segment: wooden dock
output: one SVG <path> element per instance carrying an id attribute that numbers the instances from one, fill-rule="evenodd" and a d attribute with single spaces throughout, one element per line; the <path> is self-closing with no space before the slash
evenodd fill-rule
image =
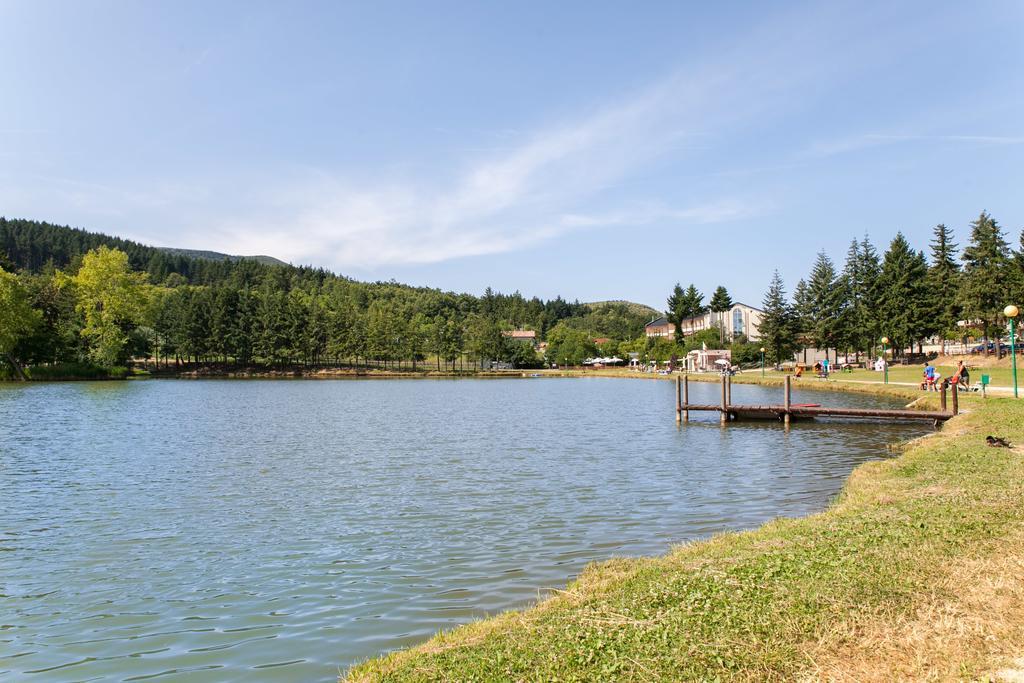
<path id="1" fill-rule="evenodd" d="M 939 411 L 930 411 L 903 409 L 889 409 L 826 407 L 815 404 L 793 404 L 791 400 L 791 376 L 786 376 L 782 405 L 734 405 L 731 401 L 731 376 L 721 377 L 721 400 L 719 404 L 690 404 L 689 399 L 689 387 L 688 376 L 676 377 L 676 423 L 689 422 L 689 411 L 700 411 L 719 412 L 721 424 L 740 419 L 777 420 L 788 426 L 793 419 L 812 419 L 819 416 L 824 417 L 893 420 L 931 420 L 936 426 L 959 413 L 957 390 L 952 391 L 952 409 L 947 411 L 947 389 L 944 384 L 941 389 Z"/>

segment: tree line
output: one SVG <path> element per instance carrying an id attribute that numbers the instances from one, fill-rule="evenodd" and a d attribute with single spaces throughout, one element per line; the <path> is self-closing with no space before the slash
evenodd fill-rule
<path id="1" fill-rule="evenodd" d="M 902 233 L 897 233 L 882 256 L 867 237 L 851 241 L 841 270 L 824 251 L 818 253 L 808 276 L 797 282 L 790 300 L 779 272 L 775 271 L 764 299 L 760 333 L 769 360 L 776 363 L 791 359 L 794 354 L 809 347 L 839 353 L 874 356 L 879 350 L 883 336 L 896 356 L 913 350 L 929 338 L 954 339 L 973 338 L 987 340 L 1000 337 L 1005 325 L 1004 306 L 1024 302 L 1024 230 L 1020 236 L 1019 249 L 1012 249 L 1002 228 L 991 215 L 984 211 L 970 225 L 967 244 L 961 252 L 951 229 L 942 224 L 935 226 L 927 258 L 923 250 L 914 250 Z"/>
<path id="2" fill-rule="evenodd" d="M 429 358 L 438 370 L 501 360 L 519 367 L 537 367 L 543 362 L 531 345 L 508 338 L 511 329 L 533 329 L 541 337 L 579 333 L 594 337 L 632 338 L 641 332 L 647 317 L 620 302 L 592 306 L 557 298 L 548 301 L 486 290 L 480 297 L 388 282 L 362 283 L 315 268 L 270 264 L 246 259 L 216 261 L 167 252 L 130 241 L 46 223 L 0 219 L 0 302 L 10 300 L 0 313 L 0 353 L 17 366 L 87 362 L 106 367 L 124 365 L 132 359 L 148 359 L 161 365 L 208 362 L 248 365 L 370 365 L 394 368 L 417 368 Z"/>

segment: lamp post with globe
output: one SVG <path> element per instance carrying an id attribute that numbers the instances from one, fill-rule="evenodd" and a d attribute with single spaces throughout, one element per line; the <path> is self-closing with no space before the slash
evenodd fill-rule
<path id="1" fill-rule="evenodd" d="M 882 349 L 882 358 L 884 373 L 884 384 L 888 384 L 888 364 L 886 356 L 886 346 L 889 342 L 889 338 L 886 336 L 881 337 Z"/>
<path id="2" fill-rule="evenodd" d="M 1010 342 L 1011 348 L 1012 370 L 1014 397 L 1018 399 L 1018 392 L 1017 371 L 1015 347 L 1015 319 L 1019 313 L 1018 307 L 1012 304 L 1006 306 L 1003 311 L 1009 322 Z"/>
<path id="3" fill-rule="evenodd" d="M 764 364 L 765 354 L 765 348 L 761 346 L 760 352 L 761 375 L 763 379 L 765 376 L 765 368 Z"/>

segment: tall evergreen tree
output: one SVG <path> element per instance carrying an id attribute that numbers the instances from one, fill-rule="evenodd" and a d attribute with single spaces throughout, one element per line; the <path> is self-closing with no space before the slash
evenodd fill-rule
<path id="1" fill-rule="evenodd" d="M 684 292 L 683 302 L 684 320 L 689 320 L 690 335 L 695 332 L 693 319 L 706 313 L 708 309 L 704 302 L 704 295 L 691 283 Z"/>
<path id="2" fill-rule="evenodd" d="M 877 283 L 880 267 L 877 253 L 866 235 L 862 241 L 853 240 L 848 250 L 843 273 L 846 290 L 847 303 L 844 320 L 843 341 L 854 349 L 858 354 L 871 352 L 877 340 Z"/>
<path id="3" fill-rule="evenodd" d="M 844 288 L 840 286 L 835 268 L 830 258 L 823 251 L 818 254 L 807 284 L 810 329 L 808 329 L 810 340 L 817 349 L 828 350 L 837 347 L 842 323 L 841 319 L 846 303 Z"/>
<path id="4" fill-rule="evenodd" d="M 675 329 L 674 333 L 676 342 L 681 343 L 683 337 L 681 321 L 687 316 L 687 311 L 686 294 L 679 283 L 677 282 L 672 293 L 667 300 L 667 318 L 670 323 L 674 325 Z"/>
<path id="5" fill-rule="evenodd" d="M 878 308 L 883 334 L 890 338 L 894 352 L 904 349 L 923 339 L 927 335 L 930 298 L 926 287 L 927 263 L 922 252 L 915 252 L 902 234 L 898 232 L 884 256 L 879 279 L 879 297 Z"/>
<path id="6" fill-rule="evenodd" d="M 715 315 L 715 323 L 719 330 L 721 343 L 724 345 L 726 340 L 726 322 L 724 314 L 732 308 L 733 302 L 726 288 L 720 285 L 716 289 L 713 294 L 709 303 L 709 308 Z"/>
<path id="7" fill-rule="evenodd" d="M 995 323 L 1000 317 L 1010 295 L 1009 258 L 1009 247 L 998 224 L 988 213 L 983 211 L 971 225 L 971 234 L 968 245 L 963 252 L 963 277 L 960 290 L 960 298 L 966 319 L 978 322 L 987 342 Z"/>
<path id="8" fill-rule="evenodd" d="M 862 321 L 865 326 L 863 331 L 864 337 L 863 345 L 866 353 L 872 354 L 879 341 L 881 334 L 878 310 L 879 286 L 879 279 L 881 271 L 881 260 L 877 250 L 866 233 L 860 244 L 860 266 L 859 270 L 860 282 L 858 295 L 863 303 L 865 315 Z"/>
<path id="9" fill-rule="evenodd" d="M 1019 249 L 1013 252 L 1012 257 L 1013 262 L 1011 283 L 1013 303 L 1024 309 L 1024 276 L 1024 230 L 1022 230 L 1019 239 Z"/>
<path id="10" fill-rule="evenodd" d="M 944 340 L 955 330 L 956 324 L 961 318 L 961 306 L 959 293 L 961 285 L 960 278 L 961 274 L 957 258 L 957 245 L 953 240 L 953 231 L 943 224 L 938 224 L 933 231 L 934 238 L 930 244 L 931 259 L 926 280 L 926 284 L 931 301 L 928 334 L 941 334 Z"/>
<path id="11" fill-rule="evenodd" d="M 811 327 L 811 304 L 807 284 L 804 279 L 800 279 L 795 287 L 793 297 L 793 304 L 791 308 L 792 321 L 791 321 L 795 344 L 798 349 L 805 352 L 809 342 L 809 331 Z"/>
<path id="12" fill-rule="evenodd" d="M 792 308 L 786 298 L 783 282 L 779 273 L 775 270 L 768 290 L 763 300 L 762 305 L 764 311 L 759 327 L 761 341 L 766 351 L 766 358 L 773 363 L 778 363 L 790 359 L 796 347 L 794 339 L 794 318 Z"/>

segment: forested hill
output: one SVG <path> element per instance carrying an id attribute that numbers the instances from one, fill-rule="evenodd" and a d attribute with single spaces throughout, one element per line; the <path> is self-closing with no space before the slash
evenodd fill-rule
<path id="1" fill-rule="evenodd" d="M 607 301 L 591 302 L 584 304 L 594 310 L 600 309 L 612 306 L 622 306 L 631 314 L 639 316 L 644 318 L 649 321 L 665 314 L 661 311 L 646 305 L 634 302 L 623 300 L 605 300 Z"/>
<path id="2" fill-rule="evenodd" d="M 189 258 L 236 262 L 242 260 L 250 260 L 262 263 L 268 265 L 278 265 L 283 266 L 290 265 L 285 262 L 271 256 L 265 255 L 232 255 L 213 251 L 188 249 L 165 247 L 157 247 L 158 250 L 173 255 L 181 255 Z"/>
<path id="3" fill-rule="evenodd" d="M 146 308 L 115 322 L 126 335 L 115 352 L 101 359 L 106 363 L 149 354 L 205 358 L 315 361 L 326 356 L 413 360 L 431 353 L 449 361 L 465 352 L 483 358 L 534 362 L 520 357 L 521 346 L 507 344 L 501 332 L 515 328 L 535 330 L 540 340 L 560 326 L 588 352 L 596 336 L 626 341 L 640 336 L 649 314 L 621 302 L 590 305 L 557 298 L 550 300 L 487 291 L 480 297 L 393 282 L 362 283 L 320 269 L 242 258 L 196 258 L 194 252 L 160 249 L 125 239 L 37 221 L 0 218 L 0 269 L 16 272 L 44 323 L 33 338 L 23 341 L 19 357 L 26 363 L 46 363 L 100 356 L 81 339 L 77 330 L 90 327 L 72 301 L 59 300 L 68 293 L 56 286 L 58 269 L 71 276 L 79 272 L 85 255 L 103 246 L 126 254 L 128 270 L 144 274 Z"/>
<path id="4" fill-rule="evenodd" d="M 192 284 L 212 284 L 223 280 L 230 274 L 233 265 L 244 260 L 267 265 L 288 266 L 283 262 L 268 256 L 236 256 L 210 251 L 155 247 L 100 233 L 37 221 L 0 217 L 0 266 L 37 273 L 50 266 L 63 269 L 89 251 L 103 245 L 127 253 L 132 270 L 147 272 L 153 284 L 161 284 L 171 273 L 176 273 Z"/>

